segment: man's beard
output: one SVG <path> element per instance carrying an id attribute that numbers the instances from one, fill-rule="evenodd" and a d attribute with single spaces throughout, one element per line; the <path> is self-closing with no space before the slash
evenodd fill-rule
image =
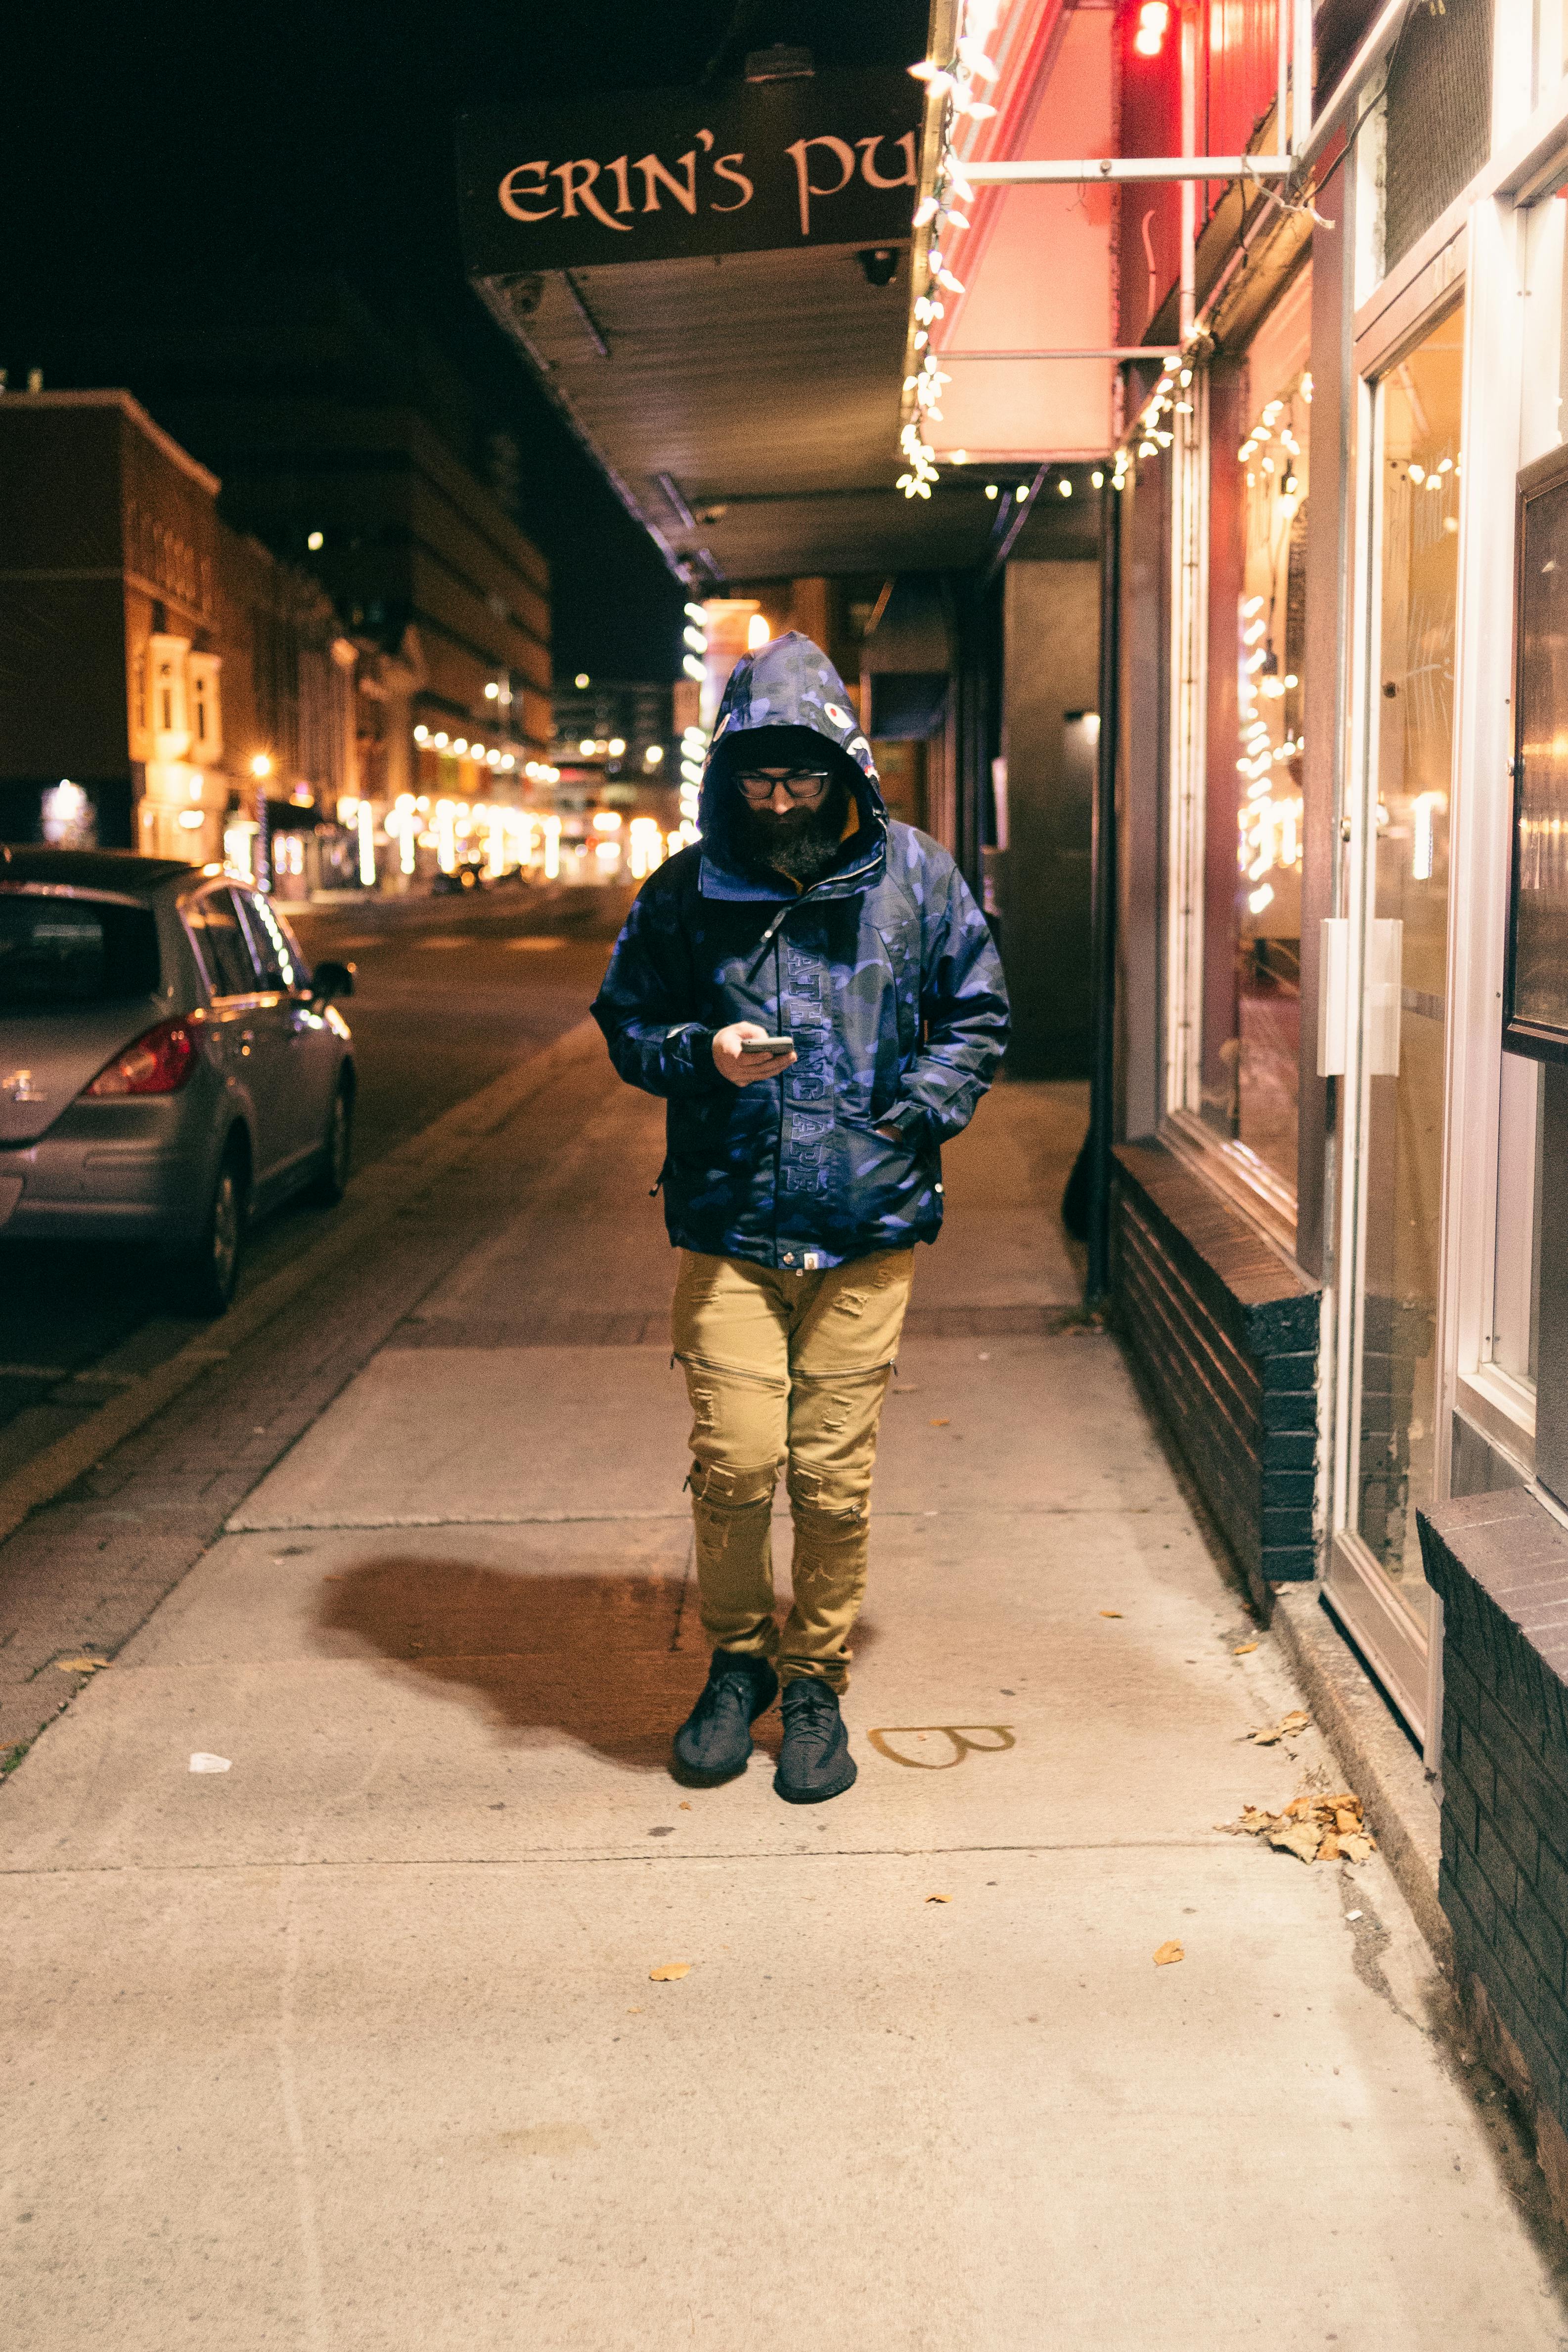
<path id="1" fill-rule="evenodd" d="M 784 817 L 748 805 L 737 793 L 733 838 L 744 863 L 752 868 L 783 873 L 804 889 L 826 875 L 839 859 L 849 805 L 849 787 L 842 780 L 833 779 L 820 806 L 796 806 Z"/>

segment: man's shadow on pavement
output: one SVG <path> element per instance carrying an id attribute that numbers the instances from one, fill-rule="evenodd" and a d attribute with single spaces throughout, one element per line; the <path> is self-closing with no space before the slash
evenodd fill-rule
<path id="1" fill-rule="evenodd" d="M 699 1622 L 695 1580 L 618 1569 L 512 1572 L 453 1559 L 394 1557 L 366 1562 L 324 1580 L 315 1628 L 322 1647 L 336 1655 L 370 1654 L 434 1686 L 445 1696 L 477 1706 L 502 1733 L 558 1733 L 632 1770 L 667 1769 L 672 1738 L 702 1687 L 709 1651 Z M 758 1748 L 776 1755 L 781 1722 L 776 1706 L 754 1727 Z M 858 1628 L 857 1654 L 868 1646 L 870 1628 Z M 788 1530 L 779 1528 L 780 1550 L 788 1554 Z"/>

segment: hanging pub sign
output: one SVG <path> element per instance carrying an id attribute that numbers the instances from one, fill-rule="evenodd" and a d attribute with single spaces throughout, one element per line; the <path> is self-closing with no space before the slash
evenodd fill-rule
<path id="1" fill-rule="evenodd" d="M 1558 450 L 1521 472 L 1516 539 L 1514 809 L 1511 887 L 1507 942 L 1504 1043 L 1511 1050 L 1539 1059 L 1568 1061 L 1568 450 Z"/>
<path id="2" fill-rule="evenodd" d="M 915 190 L 923 90 L 905 72 L 878 71 L 821 73 L 773 81 L 617 94 L 563 104 L 528 104 L 463 117 L 458 125 L 459 186 L 465 258 L 470 274 L 480 277 L 834 244 L 877 245 L 908 237 Z"/>

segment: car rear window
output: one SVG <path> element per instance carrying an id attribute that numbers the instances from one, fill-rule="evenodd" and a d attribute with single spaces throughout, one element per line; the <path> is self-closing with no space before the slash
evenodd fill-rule
<path id="1" fill-rule="evenodd" d="M 157 929 L 152 913 L 144 908 L 0 891 L 0 1010 L 65 1008 L 152 993 L 161 984 Z"/>

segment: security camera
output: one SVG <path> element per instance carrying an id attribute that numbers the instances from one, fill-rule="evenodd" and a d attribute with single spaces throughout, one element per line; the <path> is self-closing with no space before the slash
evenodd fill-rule
<path id="1" fill-rule="evenodd" d="M 869 286 L 881 289 L 890 284 L 895 277 L 898 265 L 898 253 L 895 247 L 880 247 L 858 250 L 855 257 Z"/>

